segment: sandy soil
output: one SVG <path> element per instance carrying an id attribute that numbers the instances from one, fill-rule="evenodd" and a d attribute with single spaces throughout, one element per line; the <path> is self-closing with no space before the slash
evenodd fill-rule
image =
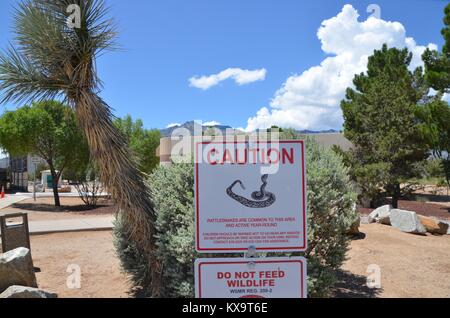
<path id="1" fill-rule="evenodd" d="M 392 227 L 377 224 L 363 225 L 359 228 L 363 234 L 361 238 L 352 241 L 350 249 L 347 254 L 348 259 L 343 267 L 342 280 L 336 295 L 342 297 L 450 297 L 450 236 L 421 236 L 404 233 Z M 381 290 L 373 290 L 365 287 L 367 266 L 371 264 L 377 264 L 381 269 Z"/>
<path id="2" fill-rule="evenodd" d="M 96 232 L 72 233 L 31 236 L 32 255 L 35 267 L 39 267 L 41 272 L 36 274 L 39 288 L 56 292 L 61 298 L 121 298 L 128 297 L 127 293 L 129 289 L 126 276 L 121 272 L 119 262 L 116 257 L 112 241 L 112 235 L 110 231 Z M 66 282 L 72 272 L 67 273 L 68 265 L 75 264 L 81 268 L 81 289 L 68 289 Z"/>
<path id="3" fill-rule="evenodd" d="M 450 297 L 450 236 L 420 236 L 404 233 L 394 228 L 377 224 L 362 225 L 360 229 L 363 235 L 352 241 L 343 270 L 340 276 L 341 280 L 335 292 L 335 297 Z M 93 232 L 58 234 L 31 237 L 34 264 L 42 270 L 37 275 L 40 288 L 47 289 L 58 293 L 60 297 L 128 297 L 129 286 L 125 275 L 120 271 L 119 262 L 115 255 L 110 231 Z M 81 289 L 68 289 L 65 282 L 70 274 L 65 271 L 70 264 L 76 264 L 80 266 L 82 274 Z M 377 290 L 366 287 L 367 267 L 371 264 L 377 264 L 381 269 L 381 289 Z"/>
<path id="4" fill-rule="evenodd" d="M 376 224 L 362 224 L 360 230 L 363 234 L 352 241 L 347 255 L 348 259 L 345 263 L 340 274 L 340 280 L 335 293 L 335 297 L 450 297 L 450 236 L 420 236 L 404 233 L 392 227 Z M 35 265 L 42 270 L 37 275 L 39 287 L 58 293 L 60 297 L 115 297 L 128 297 L 129 286 L 125 275 L 121 272 L 119 262 L 115 254 L 110 230 L 100 232 L 90 232 L 55 234 L 31 237 L 32 253 Z M 59 208 L 53 207 L 53 198 L 39 198 L 36 204 L 32 199 L 23 201 L 1 211 L 15 212 L 22 211 L 29 212 L 29 220 L 50 220 L 81 217 L 99 217 L 114 213 L 116 207 L 107 203 L 99 208 L 87 210 L 80 198 L 65 197 L 60 199 L 63 206 Z M 449 218 L 450 212 L 446 206 L 442 204 L 406 201 L 400 201 L 400 208 L 416 211 L 420 214 Z M 382 288 L 378 290 L 371 289 L 366 286 L 367 268 L 371 264 L 377 264 L 381 269 L 381 280 Z M 81 289 L 68 289 L 66 282 L 71 273 L 67 273 L 67 269 L 70 264 L 77 264 L 81 269 Z"/>
<path id="5" fill-rule="evenodd" d="M 12 205 L 12 206 L 0 210 L 3 213 L 16 213 L 21 212 L 28 213 L 28 217 L 29 221 L 59 220 L 60 219 L 71 219 L 79 217 L 90 218 L 102 217 L 106 215 L 111 215 L 115 213 L 116 207 L 109 202 L 105 201 L 99 201 L 99 206 L 95 208 L 88 208 L 79 197 L 60 197 L 61 207 L 55 207 L 53 197 L 45 197 L 43 198 L 37 198 L 36 202 L 32 199 L 28 199 Z"/>

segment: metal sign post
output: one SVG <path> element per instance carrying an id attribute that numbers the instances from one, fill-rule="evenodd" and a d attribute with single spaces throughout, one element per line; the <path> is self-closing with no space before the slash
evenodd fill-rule
<path id="1" fill-rule="evenodd" d="M 32 157 L 31 160 L 34 165 L 34 173 L 33 190 L 33 198 L 36 203 L 36 180 L 37 168 L 37 164 L 41 162 L 40 158 L 36 157 Z"/>
<path id="2" fill-rule="evenodd" d="M 35 162 L 34 167 L 34 174 L 33 189 L 33 198 L 36 203 L 36 174 L 37 166 Z"/>

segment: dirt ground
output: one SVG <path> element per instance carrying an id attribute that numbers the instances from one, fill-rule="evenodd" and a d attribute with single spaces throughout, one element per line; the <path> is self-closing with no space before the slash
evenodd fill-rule
<path id="1" fill-rule="evenodd" d="M 341 280 L 336 289 L 335 297 L 450 297 L 450 236 L 421 236 L 404 233 L 392 227 L 377 224 L 361 225 L 362 235 L 352 241 L 340 276 Z M 39 287 L 57 292 L 60 297 L 92 297 L 96 298 L 111 297 L 115 298 L 128 297 L 129 286 L 125 275 L 121 272 L 118 259 L 115 254 L 110 230 L 102 232 L 92 232 L 57 234 L 38 236 L 31 236 L 32 252 L 35 265 L 42 270 L 37 275 Z M 367 267 L 371 264 L 377 264 L 381 270 L 381 289 L 377 290 L 366 287 Z M 81 289 L 70 289 L 65 285 L 69 275 L 66 271 L 70 264 L 77 264 L 81 269 Z"/>
<path id="2" fill-rule="evenodd" d="M 60 298 L 121 298 L 128 297 L 129 286 L 125 274 L 121 273 L 119 262 L 116 256 L 112 242 L 112 231 L 102 231 L 100 232 L 90 232 L 55 234 L 36 236 L 31 236 L 31 244 L 34 266 L 40 268 L 41 272 L 36 274 L 39 288 L 57 293 Z M 73 273 L 67 271 L 70 264 L 78 265 L 81 270 L 81 289 L 71 289 L 67 287 L 67 281 Z"/>
<path id="3" fill-rule="evenodd" d="M 116 207 L 110 202 L 104 200 L 100 200 L 97 207 L 93 208 L 91 207 L 87 207 L 79 197 L 60 197 L 61 207 L 55 207 L 53 197 L 43 197 L 37 199 L 35 203 L 33 199 L 28 199 L 12 205 L 12 206 L 0 210 L 1 213 L 16 213 L 21 212 L 28 213 L 28 217 L 29 221 L 41 221 L 50 220 L 71 219 L 79 217 L 88 218 L 92 218 L 101 217 L 107 215 L 111 215 L 115 213 Z"/>
<path id="4" fill-rule="evenodd" d="M 334 293 L 335 297 L 450 297 L 450 236 L 421 236 L 404 233 L 392 227 L 376 224 L 362 224 L 360 228 L 362 234 L 351 242 L 346 261 L 339 276 L 340 281 Z M 64 233 L 31 237 L 33 264 L 42 271 L 36 274 L 40 288 L 56 292 L 61 298 L 99 298 L 110 297 L 115 298 L 128 297 L 129 285 L 126 275 L 121 272 L 119 263 L 114 250 L 111 231 Z M 0 212 L 27 212 L 30 220 L 53 220 L 78 217 L 89 218 L 101 217 L 115 212 L 115 206 L 108 202 L 100 202 L 100 206 L 94 209 L 88 209 L 78 197 L 61 197 L 62 208 L 53 207 L 53 198 L 39 198 L 36 203 L 31 199 L 20 202 Z M 435 202 L 400 201 L 400 208 L 416 211 L 420 214 L 450 219 L 450 207 L 443 201 Z M 367 276 L 367 267 L 372 264 L 378 265 L 381 270 L 381 289 L 371 289 L 366 286 Z M 67 279 L 71 277 L 72 272 L 67 272 L 68 266 L 74 264 L 81 268 L 81 289 L 71 289 L 67 287 Z"/>
<path id="5" fill-rule="evenodd" d="M 344 297 L 392 297 L 396 298 L 425 297 L 450 297 L 450 236 L 422 236 L 405 233 L 388 226 L 376 224 L 364 224 L 359 228 L 362 233 L 360 238 L 352 241 L 347 255 L 348 259 L 344 265 L 341 277 L 342 281 L 339 286 L 335 296 Z M 366 287 L 367 267 L 371 264 L 377 264 L 381 270 L 381 290 L 374 290 Z"/>

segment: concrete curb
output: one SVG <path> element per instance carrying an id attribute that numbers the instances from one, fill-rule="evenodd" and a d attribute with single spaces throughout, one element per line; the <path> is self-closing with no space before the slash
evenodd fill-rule
<path id="1" fill-rule="evenodd" d="M 38 236 L 51 234 L 66 233 L 72 233 L 89 232 L 93 232 L 108 231 L 112 230 L 112 227 L 106 227 L 102 228 L 95 228 L 83 229 L 63 230 L 56 230 L 42 231 L 38 231 L 30 233 L 30 236 Z"/>
<path id="2" fill-rule="evenodd" d="M 113 224 L 114 216 L 109 216 L 107 217 L 90 218 L 68 219 L 55 220 L 41 221 L 33 221 L 29 222 L 29 231 L 30 235 L 40 235 L 58 233 L 85 232 L 92 231 L 104 231 L 113 229 Z"/>

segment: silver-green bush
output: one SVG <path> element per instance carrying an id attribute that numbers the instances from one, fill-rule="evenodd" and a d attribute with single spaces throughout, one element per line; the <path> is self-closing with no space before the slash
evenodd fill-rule
<path id="1" fill-rule="evenodd" d="M 345 259 L 348 243 L 348 238 L 345 233 L 358 217 L 355 207 L 356 195 L 348 175 L 348 171 L 339 156 L 330 149 L 325 149 L 308 139 L 307 144 L 307 174 L 308 196 L 308 249 L 305 256 L 308 260 L 308 294 L 313 297 L 323 297 L 327 296 L 336 279 L 336 270 L 339 269 Z"/>
<path id="2" fill-rule="evenodd" d="M 335 281 L 336 271 L 343 263 L 348 242 L 345 233 L 358 217 L 353 207 L 356 197 L 341 158 L 331 150 L 324 149 L 311 140 L 307 141 L 308 216 L 308 252 L 300 254 L 308 258 L 308 293 L 310 297 L 326 297 Z M 194 297 L 194 284 L 193 263 L 197 255 L 194 247 L 193 164 L 175 164 L 169 167 L 159 167 L 150 177 L 150 186 L 157 215 L 158 245 L 157 255 L 163 267 L 163 283 L 161 297 Z M 140 276 L 143 272 L 140 260 L 143 260 L 138 251 L 129 246 L 119 226 L 115 226 L 116 245 L 120 247 L 118 252 L 123 264 L 128 264 L 126 271 L 131 274 L 133 283 L 139 285 L 146 280 Z"/>

